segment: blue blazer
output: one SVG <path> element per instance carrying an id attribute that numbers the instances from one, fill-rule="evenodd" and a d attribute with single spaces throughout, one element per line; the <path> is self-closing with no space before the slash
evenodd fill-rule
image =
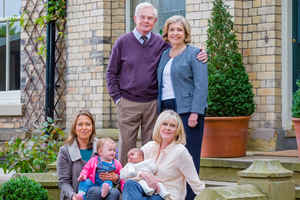
<path id="1" fill-rule="evenodd" d="M 187 45 L 187 47 L 181 54 L 174 58 L 171 67 L 171 78 L 175 96 L 177 112 L 178 114 L 189 113 L 193 113 L 204 114 L 207 105 L 208 83 L 207 64 L 197 60 L 196 56 L 200 51 L 200 49 L 192 46 Z M 169 54 L 170 48 L 162 53 L 157 71 L 158 87 L 159 91 L 158 102 L 158 107 L 160 113 L 161 111 L 162 85 L 163 75 L 163 71 L 166 64 L 170 59 Z"/>

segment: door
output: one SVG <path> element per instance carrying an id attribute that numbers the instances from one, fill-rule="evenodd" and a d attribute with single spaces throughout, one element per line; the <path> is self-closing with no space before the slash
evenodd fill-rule
<path id="1" fill-rule="evenodd" d="M 293 56 L 292 54 L 293 59 L 292 64 L 293 62 L 293 94 L 298 88 L 295 81 L 298 79 L 300 79 L 300 0 L 293 0 L 292 11 L 293 12 L 292 17 L 292 48 Z"/>

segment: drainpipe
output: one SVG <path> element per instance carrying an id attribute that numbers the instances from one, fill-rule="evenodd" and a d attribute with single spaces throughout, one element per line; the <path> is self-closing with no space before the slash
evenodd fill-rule
<path id="1" fill-rule="evenodd" d="M 47 120 L 47 117 L 51 117 L 53 120 L 54 114 L 54 88 L 55 64 L 55 25 L 54 21 L 50 21 L 47 25 L 47 31 L 46 58 L 46 77 L 45 106 L 45 120 Z M 52 0 L 47 0 L 47 9 L 49 6 L 49 1 L 51 1 Z"/>

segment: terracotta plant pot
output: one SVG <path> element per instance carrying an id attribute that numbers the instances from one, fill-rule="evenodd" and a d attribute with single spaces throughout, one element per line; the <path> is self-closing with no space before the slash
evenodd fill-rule
<path id="1" fill-rule="evenodd" d="M 246 155 L 246 148 L 248 131 L 248 127 L 250 116 L 244 116 L 240 117 L 206 117 L 205 119 L 203 140 L 202 144 L 201 157 L 240 157 Z"/>
<path id="2" fill-rule="evenodd" d="M 300 118 L 292 118 L 293 123 L 294 121 L 295 133 L 297 142 L 298 150 L 298 156 L 300 159 Z"/>

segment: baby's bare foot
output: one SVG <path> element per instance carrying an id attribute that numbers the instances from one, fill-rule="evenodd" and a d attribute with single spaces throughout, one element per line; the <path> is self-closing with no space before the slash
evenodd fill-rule
<path id="1" fill-rule="evenodd" d="M 75 196 L 75 200 L 83 200 L 83 195 L 81 194 L 76 194 Z"/>
<path id="2" fill-rule="evenodd" d="M 110 185 L 108 183 L 104 183 L 102 186 L 102 188 L 101 197 L 104 198 L 107 196 L 110 190 Z"/>

